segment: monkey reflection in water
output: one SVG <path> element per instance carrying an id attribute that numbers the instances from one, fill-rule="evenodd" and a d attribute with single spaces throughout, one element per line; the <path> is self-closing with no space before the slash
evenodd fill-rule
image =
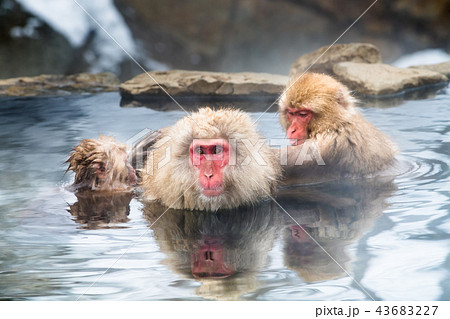
<path id="1" fill-rule="evenodd" d="M 248 218 L 261 219 L 267 215 L 272 219 L 272 211 L 266 212 L 268 205 L 259 208 L 257 215 L 247 212 L 236 213 L 237 207 L 260 203 L 275 189 L 280 178 L 279 152 L 273 152 L 263 143 L 260 150 L 269 165 L 259 166 L 229 165 L 227 155 L 231 149 L 227 139 L 240 141 L 249 138 L 257 142 L 261 137 L 256 131 L 249 116 L 238 110 L 213 110 L 205 108 L 179 121 L 170 128 L 163 130 L 154 146 L 156 159 L 163 158 L 166 148 L 173 146 L 173 159 L 160 169 L 149 169 L 155 174 L 144 174 L 140 184 L 144 189 L 145 211 L 150 220 L 156 221 L 155 213 L 164 209 L 149 209 L 160 203 L 172 209 L 154 225 L 155 234 L 169 256 L 169 261 L 179 273 L 188 265 L 190 274 L 199 280 L 238 278 L 259 270 L 273 242 L 272 227 L 261 229 Z M 307 186 L 294 190 L 278 189 L 277 196 L 299 225 L 290 221 L 285 229 L 286 238 L 285 261 L 287 266 L 294 270 L 307 281 L 323 280 L 340 277 L 345 273 L 317 244 L 321 245 L 344 269 L 348 268 L 350 258 L 344 249 L 348 244 L 357 241 L 382 211 L 392 183 L 362 177 L 373 176 L 394 166 L 396 150 L 391 141 L 363 118 L 354 107 L 354 101 L 346 87 L 329 77 L 309 73 L 287 88 L 281 97 L 279 110 L 282 125 L 291 141 L 283 168 L 284 184 L 342 180 L 329 190 L 322 186 Z M 133 188 L 138 180 L 134 168 L 128 165 L 126 153 L 111 141 L 96 142 L 90 139 L 88 144 L 77 146 L 69 159 L 70 167 L 76 174 L 74 187 L 91 190 L 106 189 L 112 190 Z M 319 166 L 314 163 L 296 164 L 297 156 L 306 140 L 315 141 L 326 165 Z M 108 150 L 117 149 L 116 155 L 97 158 L 96 148 Z M 108 158 L 114 158 L 112 168 L 117 168 L 117 174 L 107 174 L 116 170 L 108 168 Z M 225 280 L 220 288 L 233 290 L 230 280 Z M 170 144 L 163 146 L 162 136 L 170 137 Z M 241 163 L 249 154 L 241 153 L 237 163 Z M 154 168 L 159 162 L 147 163 L 146 168 Z M 236 238 L 246 238 L 241 242 L 236 246 Z M 217 224 L 221 225 L 218 229 L 206 226 Z M 220 159 L 213 163 L 208 157 Z M 359 178 L 360 183 L 354 182 L 352 178 Z M 174 208 L 194 211 L 175 211 Z M 228 230 L 232 236 L 219 230 Z M 197 210 L 210 211 L 209 215 Z M 222 214 L 224 208 L 231 210 Z M 234 232 L 239 229 L 239 236 Z"/>
<path id="2" fill-rule="evenodd" d="M 168 256 L 165 262 L 171 270 L 188 278 L 194 278 L 202 284 L 197 290 L 197 294 L 203 297 L 211 299 L 232 300 L 257 288 L 256 275 L 267 265 L 268 253 L 271 249 L 281 227 L 282 216 L 274 210 L 271 202 L 265 202 L 256 206 L 227 210 L 220 210 L 215 213 L 207 213 L 198 211 L 178 210 L 170 209 L 166 212 L 166 207 L 156 203 L 149 203 L 144 206 L 144 215 L 154 231 L 154 236 L 163 252 Z"/>
<path id="3" fill-rule="evenodd" d="M 307 282 L 324 281 L 344 277 L 351 272 L 350 266 L 351 258 L 347 250 L 350 245 L 356 243 L 366 232 L 372 228 L 376 220 L 387 206 L 386 200 L 397 189 L 391 178 L 381 178 L 353 180 L 327 183 L 291 188 L 280 190 L 277 199 L 281 206 L 292 216 L 293 220 L 280 209 L 280 214 L 285 215 L 285 224 L 283 232 L 284 250 L 284 262 L 287 267 L 297 272 L 300 277 Z"/>
<path id="4" fill-rule="evenodd" d="M 74 218 L 77 223 L 82 224 L 81 228 L 91 229 L 108 228 L 121 228 L 117 223 L 124 223 L 128 222 L 128 216 L 130 212 L 129 204 L 133 196 L 132 193 L 105 193 L 82 192 L 80 193 L 76 193 L 77 201 L 69 206 L 68 211 Z"/>
<path id="5" fill-rule="evenodd" d="M 209 299 L 232 300 L 258 289 L 257 275 L 267 266 L 268 254 L 281 232 L 284 245 L 282 253 L 285 266 L 294 271 L 306 282 L 330 280 L 347 276 L 351 271 L 350 267 L 351 257 L 347 251 L 349 245 L 356 243 L 371 227 L 387 206 L 386 200 L 396 188 L 391 178 L 374 178 L 285 188 L 278 190 L 277 202 L 292 216 L 293 220 L 280 208 L 272 202 L 261 203 L 261 205 L 211 213 L 170 209 L 155 203 L 147 203 L 144 207 L 144 215 L 154 231 L 154 236 L 163 252 L 167 255 L 165 263 L 171 270 L 188 278 L 193 278 L 202 284 L 197 290 L 198 295 Z"/>

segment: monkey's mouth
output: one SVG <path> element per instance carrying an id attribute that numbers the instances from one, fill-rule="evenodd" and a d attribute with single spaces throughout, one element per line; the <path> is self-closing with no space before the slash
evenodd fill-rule
<path id="1" fill-rule="evenodd" d="M 202 194 L 209 197 L 216 196 L 217 196 L 221 195 L 223 191 L 223 187 L 221 186 L 213 188 L 203 188 L 202 190 Z"/>
<path id="2" fill-rule="evenodd" d="M 305 142 L 305 139 L 289 139 L 289 141 L 292 146 L 296 146 L 301 145 Z"/>

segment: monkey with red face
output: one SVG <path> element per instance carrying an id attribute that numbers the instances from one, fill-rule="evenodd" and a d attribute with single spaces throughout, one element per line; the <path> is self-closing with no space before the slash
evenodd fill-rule
<path id="1" fill-rule="evenodd" d="M 292 146 L 288 147 L 288 158 L 285 173 L 287 178 L 297 178 L 316 181 L 325 178 L 330 179 L 352 176 L 367 176 L 390 168 L 395 162 L 396 148 L 389 138 L 378 130 L 364 118 L 354 106 L 355 100 L 351 95 L 347 87 L 328 75 L 313 73 L 307 73 L 292 81 L 287 87 L 280 98 L 279 107 L 280 121 Z M 311 161 L 296 165 L 298 159 L 303 147 L 314 148 L 324 165 L 318 165 L 318 161 Z"/>
<path id="2" fill-rule="evenodd" d="M 171 208 L 214 211 L 221 209 L 229 209 L 256 203 L 268 197 L 275 187 L 279 178 L 281 170 L 275 155 L 256 130 L 248 114 L 238 110 L 228 109 L 213 110 L 209 108 L 203 108 L 180 120 L 171 127 L 165 128 L 156 134 L 151 134 L 138 143 L 138 147 L 149 148 L 149 151 L 134 149 L 131 156 L 132 164 L 144 160 L 143 168 L 137 172 L 143 192 L 143 200 L 156 200 Z M 113 189 L 118 190 L 125 190 L 136 181 L 135 170 L 127 165 L 124 146 L 107 137 L 102 137 L 98 140 L 85 140 L 75 148 L 69 159 L 69 169 L 75 172 L 75 186 L 91 190 Z"/>
<path id="3" fill-rule="evenodd" d="M 172 126 L 164 130 L 163 136 L 155 143 L 152 155 L 148 159 L 143 177 L 144 199 L 156 199 L 168 207 L 182 209 L 215 211 L 219 209 L 229 209 L 244 205 L 253 204 L 267 198 L 274 188 L 279 178 L 280 167 L 275 155 L 265 143 L 255 128 L 249 115 L 241 111 L 230 109 L 213 110 L 209 108 L 201 108 L 196 112 L 180 120 Z"/>

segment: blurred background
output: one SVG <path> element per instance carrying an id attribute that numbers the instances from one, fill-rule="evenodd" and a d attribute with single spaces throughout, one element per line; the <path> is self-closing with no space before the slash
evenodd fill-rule
<path id="1" fill-rule="evenodd" d="M 0 78 L 5 78 L 43 74 L 65 74 L 107 71 L 114 73 L 123 81 L 143 72 L 124 51 L 125 50 L 147 70 L 188 69 L 218 71 L 244 71 L 267 72 L 287 75 L 291 65 L 299 56 L 334 42 L 375 0 L 185 0 L 94 0 L 0 0 Z M 368 42 L 376 45 L 381 51 L 384 63 L 390 63 L 412 52 L 433 48 L 434 63 L 439 62 L 435 57 L 441 55 L 446 61 L 450 48 L 450 0 L 380 0 L 340 39 L 339 43 Z M 123 50 L 112 40 L 104 30 L 117 40 Z M 88 17 L 82 6 L 92 17 Z"/>

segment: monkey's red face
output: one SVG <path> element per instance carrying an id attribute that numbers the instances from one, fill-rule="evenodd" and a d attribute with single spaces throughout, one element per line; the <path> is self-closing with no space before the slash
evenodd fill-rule
<path id="1" fill-rule="evenodd" d="M 296 108 L 286 108 L 286 115 L 288 120 L 289 126 L 286 133 L 288 138 L 289 138 L 292 145 L 299 145 L 303 143 L 308 137 L 308 124 L 312 118 L 313 114 L 310 110 L 303 108 L 298 109 Z"/>
<path id="2" fill-rule="evenodd" d="M 195 278 L 225 278 L 232 275 L 236 272 L 229 267 L 226 266 L 224 259 L 225 247 L 224 249 L 223 241 L 220 237 L 205 236 L 199 248 L 192 252 L 191 257 L 191 267 L 192 273 Z"/>
<path id="3" fill-rule="evenodd" d="M 289 227 L 291 234 L 291 238 L 289 239 L 288 252 L 290 255 L 297 256 L 303 256 L 305 262 L 312 262 L 312 257 L 317 246 L 314 241 L 310 236 L 307 231 L 311 230 L 306 226 L 293 225 Z"/>
<path id="4" fill-rule="evenodd" d="M 224 139 L 195 139 L 190 146 L 190 156 L 193 166 L 197 169 L 199 182 L 203 195 L 208 196 L 217 196 L 223 193 L 223 169 L 228 165 L 230 148 L 228 142 Z"/>

